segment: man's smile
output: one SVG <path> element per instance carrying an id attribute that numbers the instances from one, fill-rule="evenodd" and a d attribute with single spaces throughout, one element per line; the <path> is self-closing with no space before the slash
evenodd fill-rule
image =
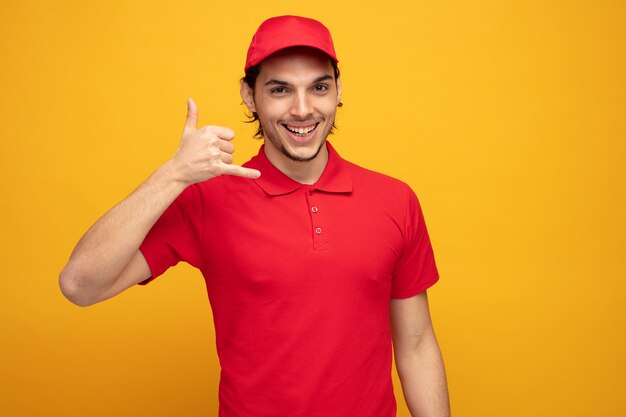
<path id="1" fill-rule="evenodd" d="M 319 123 L 309 124 L 305 126 L 293 124 L 281 124 L 291 135 L 302 138 L 307 137 L 313 133 L 316 129 Z"/>

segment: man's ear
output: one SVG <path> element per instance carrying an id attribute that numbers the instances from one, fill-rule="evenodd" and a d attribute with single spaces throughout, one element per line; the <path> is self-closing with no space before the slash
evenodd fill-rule
<path id="1" fill-rule="evenodd" d="M 339 105 L 342 95 L 342 90 L 341 79 L 342 78 L 338 77 L 336 82 L 337 92 L 337 105 Z"/>
<path id="2" fill-rule="evenodd" d="M 256 107 L 254 101 L 254 94 L 252 89 L 246 82 L 242 80 L 240 87 L 240 94 L 242 99 L 244 103 L 251 112 L 256 112 Z"/>

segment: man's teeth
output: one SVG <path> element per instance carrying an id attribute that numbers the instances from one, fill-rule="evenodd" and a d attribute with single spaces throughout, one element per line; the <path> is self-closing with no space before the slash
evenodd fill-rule
<path id="1" fill-rule="evenodd" d="M 285 125 L 286 128 L 294 134 L 305 135 L 309 133 L 314 130 L 317 125 L 315 125 L 308 127 L 302 127 L 298 128 L 292 127 Z"/>

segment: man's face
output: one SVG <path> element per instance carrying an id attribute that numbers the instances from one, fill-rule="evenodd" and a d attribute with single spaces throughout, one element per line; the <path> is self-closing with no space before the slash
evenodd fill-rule
<path id="1" fill-rule="evenodd" d="M 333 125 L 337 106 L 340 100 L 341 90 L 340 80 L 335 80 L 334 71 L 328 56 L 314 49 L 308 48 L 293 48 L 274 54 L 262 62 L 256 82 L 254 94 L 247 84 L 242 83 L 242 96 L 248 108 L 257 113 L 264 133 L 267 154 L 288 158 L 293 161 L 310 161 L 315 159 L 320 152 Z"/>

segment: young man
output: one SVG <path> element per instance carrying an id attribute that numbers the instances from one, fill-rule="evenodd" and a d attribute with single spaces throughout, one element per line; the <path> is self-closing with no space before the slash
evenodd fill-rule
<path id="1" fill-rule="evenodd" d="M 202 270 L 215 320 L 217 349 L 222 370 L 219 389 L 220 417 L 249 416 L 390 417 L 397 414 L 391 379 L 392 343 L 406 401 L 413 416 L 449 416 L 445 371 L 429 315 L 426 290 L 438 280 L 433 254 L 417 197 L 404 183 L 359 167 L 342 159 L 327 141 L 341 97 L 341 83 L 330 32 L 315 20 L 290 15 L 265 20 L 254 36 L 248 52 L 240 96 L 261 125 L 259 131 L 265 140 L 257 156 L 241 167 L 232 165 L 233 132 L 226 127 L 211 126 L 197 127 L 198 108 L 190 98 L 187 119 L 178 151 L 132 194 L 108 212 L 81 238 L 59 280 L 63 293 L 74 303 L 84 306 L 105 300 L 136 284 L 146 284 L 182 259 Z"/>

